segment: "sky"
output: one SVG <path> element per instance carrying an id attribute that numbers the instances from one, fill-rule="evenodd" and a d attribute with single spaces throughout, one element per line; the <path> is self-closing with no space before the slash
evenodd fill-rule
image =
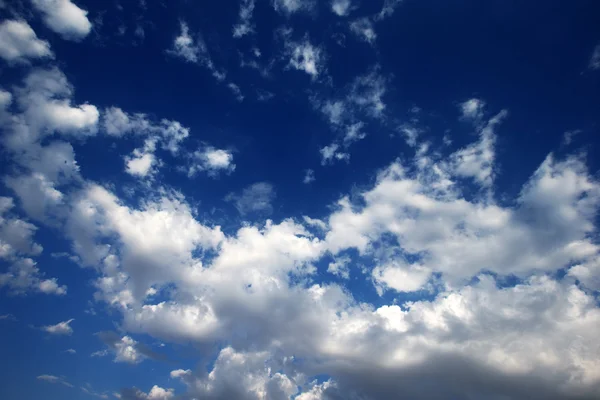
<path id="1" fill-rule="evenodd" d="M 0 399 L 246 400 L 343 400 L 424 399 L 431 400 L 596 399 L 600 390 L 600 246 L 598 233 L 600 198 L 600 5 L 597 1 L 437 0 L 126 0 L 0 0 Z"/>

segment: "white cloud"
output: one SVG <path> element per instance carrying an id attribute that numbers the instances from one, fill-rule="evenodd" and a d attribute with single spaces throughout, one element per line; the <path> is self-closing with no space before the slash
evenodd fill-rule
<path id="1" fill-rule="evenodd" d="M 290 41 L 286 42 L 286 47 L 289 58 L 289 66 L 297 70 L 303 71 L 309 75 L 314 79 L 318 77 L 320 73 L 324 71 L 325 68 L 324 63 L 324 51 L 319 47 L 315 47 L 306 39 L 305 39 L 301 42 L 294 42 Z"/>
<path id="2" fill-rule="evenodd" d="M 231 193 L 225 199 L 232 202 L 241 215 L 245 215 L 253 213 L 266 214 L 271 214 L 273 211 L 272 203 L 276 196 L 275 191 L 272 184 L 265 182 L 259 182 L 251 185 L 242 190 L 241 194 Z"/>
<path id="3" fill-rule="evenodd" d="M 275 10 L 281 13 L 289 16 L 291 14 L 296 12 L 305 11 L 305 12 L 310 11 L 314 8 L 315 4 L 314 0 L 272 0 L 272 3 Z"/>
<path id="4" fill-rule="evenodd" d="M 148 394 L 136 388 L 127 389 L 123 389 L 120 394 L 114 396 L 120 399 L 127 400 L 167 400 L 175 398 L 174 389 L 165 389 L 156 385 L 154 385 Z"/>
<path id="5" fill-rule="evenodd" d="M 244 36 L 249 34 L 254 33 L 254 26 L 252 22 L 252 15 L 254 10 L 255 4 L 255 0 L 241 0 L 240 4 L 239 17 L 238 22 L 233 28 L 233 38 L 240 38 Z"/>
<path id="6" fill-rule="evenodd" d="M 358 36 L 358 38 L 371 44 L 375 42 L 377 36 L 375 32 L 373 24 L 369 18 L 365 17 L 356 20 L 350 23 L 350 28 L 353 33 Z"/>
<path id="7" fill-rule="evenodd" d="M 67 349 L 66 352 L 70 354 L 76 354 L 76 350 L 71 348 L 69 349 Z"/>
<path id="8" fill-rule="evenodd" d="M 350 155 L 347 153 L 339 151 L 339 145 L 333 142 L 332 144 L 324 147 L 319 150 L 321 155 L 321 165 L 330 165 L 335 161 L 339 161 L 344 160 L 347 162 L 349 161 Z"/>
<path id="9" fill-rule="evenodd" d="M 343 16 L 347 16 L 349 13 L 353 8 L 353 6 L 351 0 L 332 0 L 331 3 L 331 10 L 337 15 L 341 17 Z"/>
<path id="10" fill-rule="evenodd" d="M 330 273 L 339 277 L 343 279 L 349 279 L 350 276 L 349 265 L 351 261 L 351 258 L 347 256 L 341 256 L 336 258 L 333 262 L 329 263 L 327 270 Z"/>
<path id="11" fill-rule="evenodd" d="M 43 330 L 51 334 L 58 335 L 72 335 L 73 331 L 72 327 L 70 325 L 74 320 L 75 319 L 71 319 L 66 321 L 60 322 L 55 325 L 51 325 L 42 327 Z"/>
<path id="12" fill-rule="evenodd" d="M 496 138 L 494 129 L 507 115 L 507 111 L 502 111 L 492 118 L 481 128 L 480 133 L 479 141 L 457 151 L 451 155 L 450 160 L 454 173 L 458 176 L 472 178 L 483 187 L 491 187 L 494 177 L 495 146 Z"/>
<path id="13" fill-rule="evenodd" d="M 331 101 L 327 100 L 321 109 L 324 114 L 328 117 L 329 121 L 332 125 L 340 125 L 344 120 L 347 116 L 346 104 L 342 101 Z"/>
<path id="14" fill-rule="evenodd" d="M 37 376 L 38 381 L 39 380 L 54 384 L 58 383 L 68 387 L 73 388 L 74 386 L 68 382 L 63 378 L 51 375 L 41 375 Z"/>
<path id="15" fill-rule="evenodd" d="M 571 144 L 575 136 L 576 136 L 581 133 L 582 133 L 582 130 L 577 129 L 575 130 L 566 131 L 563 136 L 563 145 L 567 145 L 567 146 Z"/>
<path id="16" fill-rule="evenodd" d="M 115 362 L 123 362 L 131 364 L 136 364 L 142 361 L 146 357 L 138 351 L 136 347 L 137 341 L 128 336 L 124 336 L 119 341 L 114 344 L 115 348 Z"/>
<path id="17" fill-rule="evenodd" d="M 303 183 L 306 184 L 307 184 L 311 183 L 315 181 L 314 170 L 310 169 L 306 169 L 308 170 L 305 170 L 305 174 L 303 179 Z"/>
<path id="18" fill-rule="evenodd" d="M 0 24 L 0 56 L 9 62 L 22 62 L 28 59 L 43 58 L 52 58 L 53 54 L 47 41 L 39 39 L 34 31 L 25 21 L 19 20 L 6 20 Z"/>
<path id="19" fill-rule="evenodd" d="M 361 140 L 367 136 L 362 130 L 365 124 L 361 122 L 358 122 L 347 126 L 344 138 L 343 139 L 344 144 L 347 145 L 359 140 Z"/>
<path id="20" fill-rule="evenodd" d="M 149 177 L 156 173 L 156 169 L 158 161 L 154 154 L 156 147 L 156 142 L 159 140 L 155 137 L 151 137 L 146 139 L 143 147 L 141 148 L 135 149 L 131 155 L 124 158 L 126 166 L 125 170 L 128 174 L 142 178 Z"/>
<path id="21" fill-rule="evenodd" d="M 38 11 L 42 13 L 44 22 L 48 27 L 60 35 L 65 39 L 78 41 L 86 37 L 91 30 L 92 26 L 87 17 L 88 12 L 80 8 L 69 0 L 32 0 L 33 5 Z"/>
<path id="22" fill-rule="evenodd" d="M 384 2 L 381 10 L 377 16 L 378 19 L 381 20 L 391 16 L 395 11 L 395 10 L 400 4 L 403 0 L 384 0 Z"/>
<path id="23" fill-rule="evenodd" d="M 188 176 L 193 177 L 199 172 L 204 171 L 211 177 L 216 177 L 221 173 L 230 174 L 235 170 L 236 166 L 233 162 L 233 154 L 230 150 L 217 149 L 211 146 L 204 146 L 192 154 L 192 164 L 188 170 Z"/>
<path id="24" fill-rule="evenodd" d="M 175 56 L 182 58 L 187 61 L 195 63 L 201 61 L 201 56 L 205 55 L 207 51 L 205 44 L 202 40 L 195 41 L 190 35 L 188 26 L 183 20 L 180 24 L 180 33 L 174 40 L 172 49 L 168 51 Z"/>
<path id="25" fill-rule="evenodd" d="M 38 256 L 43 250 L 42 246 L 33 241 L 33 236 L 38 227 L 18 218 L 4 215 L 13 208 L 13 202 L 12 198 L 4 197 L 0 197 L 0 258 L 11 258 L 18 255 Z"/>
<path id="26" fill-rule="evenodd" d="M 236 98 L 240 102 L 244 100 L 244 96 L 242 93 L 240 87 L 236 84 L 231 82 L 227 84 L 227 86 Z"/>
<path id="27" fill-rule="evenodd" d="M 96 134 L 99 117 L 99 111 L 94 105 L 84 104 L 73 106 L 70 99 L 73 94 L 73 88 L 69 83 L 65 75 L 58 68 L 44 69 L 35 68 L 31 71 L 24 80 L 24 86 L 15 89 L 16 100 L 23 113 L 11 121 L 14 125 L 13 131 L 5 140 L 5 144 L 14 149 L 27 146 L 39 138 L 56 132 L 67 136 L 80 137 L 90 136 Z"/>
<path id="28" fill-rule="evenodd" d="M 476 98 L 472 98 L 460 104 L 460 109 L 462 114 L 462 118 L 473 121 L 479 123 L 483 117 L 483 111 L 485 107 L 485 102 L 481 100 Z"/>
<path id="29" fill-rule="evenodd" d="M 386 106 L 383 101 L 383 97 L 386 92 L 386 79 L 380 75 L 378 65 L 364 75 L 357 77 L 353 82 L 351 86 L 351 91 L 348 97 L 349 100 L 372 117 L 377 119 L 381 119 Z"/>
<path id="30" fill-rule="evenodd" d="M 107 134 L 111 136 L 120 137 L 127 134 L 140 134 L 158 129 L 147 120 L 145 115 L 140 113 L 132 115 L 124 112 L 122 109 L 113 106 L 106 109 L 103 114 L 103 126 Z"/>
<path id="31" fill-rule="evenodd" d="M 599 70 L 600 68 L 600 44 L 594 48 L 594 49 L 589 62 L 588 67 L 590 69 L 595 70 Z"/>
<path id="32" fill-rule="evenodd" d="M 46 294 L 63 295 L 67 293 L 67 287 L 58 285 L 56 278 L 44 279 L 44 275 L 37 267 L 35 261 L 29 258 L 16 259 L 6 272 L 0 274 L 0 288 L 7 287 L 13 295 L 25 295 L 34 292 Z"/>

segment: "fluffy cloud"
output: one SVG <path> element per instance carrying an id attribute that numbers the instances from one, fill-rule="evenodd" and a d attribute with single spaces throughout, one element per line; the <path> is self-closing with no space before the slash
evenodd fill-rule
<path id="1" fill-rule="evenodd" d="M 28 59 L 43 58 L 51 58 L 53 55 L 48 42 L 39 39 L 34 31 L 25 21 L 17 20 L 6 20 L 0 24 L 0 56 L 9 62 L 22 62 Z"/>
<path id="2" fill-rule="evenodd" d="M 361 18 L 354 21 L 350 23 L 350 28 L 352 32 L 356 35 L 362 40 L 367 42 L 373 44 L 377 36 L 375 32 L 373 24 L 370 19 L 365 17 L 366 18 Z"/>
<path id="3" fill-rule="evenodd" d="M 33 5 L 38 11 L 42 13 L 44 22 L 48 27 L 59 34 L 65 39 L 78 41 L 86 37 L 91 30 L 92 26 L 87 17 L 88 12 L 80 8 L 69 0 L 32 0 Z"/>
<path id="4" fill-rule="evenodd" d="M 172 399 L 175 397 L 173 389 L 165 389 L 154 384 L 149 393 L 142 392 L 142 391 L 136 388 L 128 389 L 123 389 L 117 398 L 124 400 L 167 400 Z"/>
<path id="5" fill-rule="evenodd" d="M 101 332 L 97 335 L 103 342 L 115 355 L 114 362 L 121 362 L 131 364 L 137 364 L 149 357 L 153 357 L 154 353 L 129 336 L 120 336 L 114 332 Z M 95 355 L 104 355 L 104 352 L 96 352 Z"/>
<path id="6" fill-rule="evenodd" d="M 288 66 L 297 70 L 303 71 L 312 77 L 312 79 L 316 79 L 325 69 L 324 61 L 325 57 L 322 49 L 311 44 L 307 38 L 299 42 L 290 41 L 289 39 L 285 44 L 286 49 L 286 53 L 289 58 Z"/>
<path id="7" fill-rule="evenodd" d="M 73 94 L 73 88 L 69 83 L 65 75 L 58 68 L 42 69 L 36 69 L 30 72 L 24 80 L 24 85 L 15 89 L 16 101 L 22 113 L 9 120 L 3 120 L 2 122 L 9 125 L 9 134 L 4 139 L 4 144 L 13 150 L 24 149 L 42 137 L 50 134 L 57 133 L 67 136 L 80 137 L 90 136 L 96 134 L 99 117 L 99 111 L 94 105 L 84 104 L 73 106 L 70 99 Z"/>
<path id="8" fill-rule="evenodd" d="M 239 38 L 254 32 L 254 27 L 251 20 L 255 5 L 255 0 L 241 0 L 240 4 L 239 17 L 238 23 L 233 27 L 233 35 L 235 38 Z"/>
<path id="9" fill-rule="evenodd" d="M 315 181 L 314 170 L 310 169 L 306 169 L 308 170 L 305 170 L 305 174 L 303 179 L 303 183 L 306 184 L 313 183 L 311 182 Z"/>
<path id="10" fill-rule="evenodd" d="M 24 295 L 33 292 L 37 292 L 46 294 L 65 295 L 68 287 L 59 285 L 56 278 L 44 279 L 44 275 L 37 267 L 35 261 L 29 258 L 15 260 L 6 272 L 0 274 L 0 288 L 7 287 L 13 295 Z"/>
<path id="11" fill-rule="evenodd" d="M 347 152 L 337 151 L 341 148 L 338 144 L 334 143 L 324 147 L 319 150 L 321 155 L 321 165 L 330 165 L 335 161 L 339 161 L 344 160 L 348 163 L 350 156 Z"/>
<path id="12" fill-rule="evenodd" d="M 273 8 L 282 14 L 289 15 L 296 12 L 303 11 L 311 11 L 315 5 L 314 0 L 272 0 Z"/>
<path id="13" fill-rule="evenodd" d="M 211 177 L 216 177 L 221 173 L 230 174 L 237 168 L 233 162 L 233 154 L 230 150 L 217 149 L 211 146 L 204 146 L 204 147 L 194 152 L 192 156 L 192 164 L 188 170 L 188 176 L 193 177 L 199 172 L 204 171 Z"/>
<path id="14" fill-rule="evenodd" d="M 35 225 L 14 217 L 9 216 L 8 212 L 14 207 L 12 198 L 4 197 L 0 197 L 0 258 L 11 258 L 18 255 L 39 255 L 42 251 L 42 247 L 33 241 L 33 236 L 37 228 Z"/>
<path id="15" fill-rule="evenodd" d="M 72 335 L 73 331 L 72 327 L 70 325 L 74 320 L 75 319 L 71 319 L 66 321 L 60 322 L 54 325 L 50 325 L 42 327 L 43 330 L 51 334 L 56 335 Z"/>
<path id="16" fill-rule="evenodd" d="M 353 8 L 351 0 L 332 0 L 331 3 L 331 10 L 336 14 L 341 17 L 342 16 L 347 16 L 352 9 Z"/>
<path id="17" fill-rule="evenodd" d="M 242 190 L 241 194 L 231 193 L 225 198 L 228 201 L 233 202 L 240 214 L 245 215 L 253 213 L 266 214 L 271 214 L 273 210 L 272 203 L 276 196 L 275 190 L 272 185 L 266 182 L 259 182 L 254 184 L 253 184 Z"/>

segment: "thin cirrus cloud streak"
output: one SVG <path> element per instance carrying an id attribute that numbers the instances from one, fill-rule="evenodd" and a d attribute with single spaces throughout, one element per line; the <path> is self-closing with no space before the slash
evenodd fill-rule
<path id="1" fill-rule="evenodd" d="M 53 357 L 56 369 L 28 372 L 36 390 L 76 390 L 81 396 L 128 399 L 291 399 L 306 400 L 419 398 L 593 399 L 600 389 L 597 333 L 600 329 L 600 245 L 596 237 L 600 183 L 586 155 L 567 147 L 585 138 L 585 128 L 564 132 L 560 152 L 544 154 L 507 192 L 502 161 L 518 110 L 489 98 L 461 94 L 449 101 L 436 129 L 427 126 L 439 112 L 418 107 L 397 99 L 396 77 L 379 53 L 385 37 L 382 31 L 402 9 L 402 0 L 387 0 L 369 15 L 360 15 L 361 3 L 349 0 L 318 2 L 306 0 L 241 1 L 227 26 L 227 39 L 269 67 L 269 74 L 238 75 L 239 57 L 226 64 L 221 49 L 206 44 L 192 15 L 178 16 L 175 31 L 167 31 L 159 59 L 176 72 L 185 69 L 210 74 L 215 90 L 225 89 L 226 99 L 215 96 L 199 116 L 185 111 L 186 101 L 177 97 L 168 100 L 182 107 L 147 105 L 139 110 L 115 87 L 98 94 L 84 83 L 77 93 L 62 63 L 62 47 L 50 48 L 56 39 L 81 47 L 99 20 L 70 0 L 32 1 L 34 14 L 48 30 L 42 35 L 21 18 L 0 23 L 0 55 L 8 67 L 21 70 L 14 83 L 0 88 L 0 141 L 7 166 L 1 178 L 7 194 L 0 197 L 0 289 L 6 298 L 0 319 L 17 330 L 21 320 L 32 320 L 44 357 Z M 301 27 L 319 18 L 331 18 L 356 47 L 333 48 L 333 39 Z M 359 47 L 373 56 L 342 80 L 333 64 L 339 54 Z M 263 41 L 265 9 L 278 22 L 268 47 Z M 25 301 L 48 301 L 48 316 L 18 305 Z M 220 109 L 227 123 L 211 136 L 212 111 Z M 85 363 L 80 375 L 62 376 L 62 363 Z M 271 99 L 267 102 L 244 97 L 251 90 Z M 86 369 L 95 371 L 94 381 L 86 382 Z M 253 135 L 267 124 L 274 131 Z M 119 375 L 118 384 L 102 377 Z M 94 161 L 99 153 L 107 168 Z M 588 68 L 595 73 L 593 52 Z"/>

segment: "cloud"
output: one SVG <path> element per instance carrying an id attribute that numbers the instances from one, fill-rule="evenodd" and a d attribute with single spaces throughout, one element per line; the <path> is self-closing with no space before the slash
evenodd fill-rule
<path id="1" fill-rule="evenodd" d="M 364 111 L 373 118 L 380 119 L 384 117 L 383 113 L 386 106 L 383 101 L 383 97 L 386 92 L 386 79 L 380 75 L 378 66 L 370 69 L 367 73 L 356 78 L 351 85 L 351 89 L 348 100 Z"/>
<path id="2" fill-rule="evenodd" d="M 77 41 L 81 40 L 87 36 L 91 30 L 92 26 L 87 17 L 88 12 L 80 8 L 69 0 L 31 0 L 34 6 L 43 16 L 44 23 L 55 32 L 61 35 L 64 39 Z"/>
<path id="3" fill-rule="evenodd" d="M 242 190 L 242 194 L 231 193 L 224 199 L 227 201 L 233 202 L 239 213 L 243 216 L 256 213 L 270 215 L 273 211 L 272 203 L 277 195 L 272 185 L 266 182 L 259 182 L 251 185 Z"/>
<path id="4" fill-rule="evenodd" d="M 206 47 L 203 41 L 196 42 L 190 35 L 188 26 L 183 20 L 180 24 L 180 34 L 174 39 L 173 46 L 168 52 L 173 55 L 182 58 L 187 61 L 194 63 L 199 62 L 201 55 L 205 55 L 207 51 Z"/>
<path id="5" fill-rule="evenodd" d="M 243 101 L 244 99 L 244 97 L 239 86 L 236 84 L 231 82 L 227 84 L 227 86 L 234 95 L 239 102 Z"/>
<path id="6" fill-rule="evenodd" d="M 384 0 L 384 2 L 381 10 L 377 16 L 377 20 L 382 20 L 389 17 L 394 13 L 396 8 L 398 7 L 403 0 Z"/>
<path id="7" fill-rule="evenodd" d="M 146 139 L 142 148 L 135 149 L 132 154 L 132 155 L 124 157 L 126 167 L 125 171 L 129 174 L 138 177 L 143 178 L 151 176 L 157 172 L 158 161 L 154 154 L 156 147 L 156 142 L 159 140 L 155 137 L 151 137 Z"/>
<path id="8" fill-rule="evenodd" d="M 305 184 L 309 184 L 315 181 L 314 170 L 310 169 L 306 169 L 308 170 L 305 170 L 305 175 L 303 179 L 303 183 Z"/>
<path id="9" fill-rule="evenodd" d="M 337 15 L 341 17 L 343 16 L 347 16 L 352 9 L 354 8 L 352 4 L 351 0 L 332 0 L 331 3 L 331 10 Z"/>
<path id="10" fill-rule="evenodd" d="M 56 278 L 45 279 L 44 274 L 39 270 L 35 261 L 30 258 L 21 258 L 13 262 L 8 269 L 8 271 L 0 274 L 0 288 L 5 287 L 14 295 L 26 295 L 32 292 L 37 293 L 60 295 L 65 295 L 67 292 L 67 287 L 63 285 L 59 285 Z"/>
<path id="11" fill-rule="evenodd" d="M 27 255 L 36 256 L 40 254 L 43 250 L 42 246 L 33 241 L 33 236 L 38 227 L 18 218 L 5 215 L 14 207 L 12 198 L 6 197 L 0 197 L 0 258 L 10 259 L 20 255 Z"/>
<path id="12" fill-rule="evenodd" d="M 233 162 L 233 154 L 230 150 L 217 149 L 211 146 L 205 146 L 196 151 L 191 155 L 192 163 L 188 170 L 188 176 L 193 177 L 199 172 L 205 171 L 210 177 L 216 177 L 221 173 L 230 174 L 235 170 L 236 166 Z"/>
<path id="13" fill-rule="evenodd" d="M 67 80 L 66 76 L 57 68 L 44 69 L 35 68 L 24 78 L 24 85 L 15 89 L 15 98 L 18 105 L 24 111 L 9 121 L 2 121 L 12 125 L 8 135 L 2 140 L 6 146 L 13 150 L 23 150 L 42 137 L 56 133 L 69 137 L 85 138 L 96 134 L 99 117 L 99 111 L 95 106 L 86 103 L 73 106 L 70 101 L 74 90 Z"/>
<path id="14" fill-rule="evenodd" d="M 589 61 L 588 68 L 592 70 L 599 70 L 600 68 L 600 45 L 599 43 L 594 49 Z"/>
<path id="15" fill-rule="evenodd" d="M 297 70 L 302 71 L 310 75 L 312 79 L 316 79 L 325 69 L 324 61 L 325 62 L 324 50 L 319 47 L 314 46 L 309 42 L 308 37 L 299 42 L 292 41 L 288 38 L 285 43 L 286 54 L 289 59 L 288 66 Z"/>
<path id="16" fill-rule="evenodd" d="M 288 16 L 293 13 L 302 11 L 306 12 L 311 11 L 314 7 L 316 3 L 312 0 L 272 0 L 273 7 L 277 11 Z"/>
<path id="17" fill-rule="evenodd" d="M 462 114 L 462 118 L 466 120 L 475 121 L 473 122 L 479 123 L 483 117 L 483 111 L 485 107 L 485 102 L 481 100 L 476 98 L 472 98 L 460 104 L 460 109 Z"/>
<path id="18" fill-rule="evenodd" d="M 142 392 L 142 391 L 136 388 L 132 388 L 122 389 L 120 393 L 118 398 L 125 400 L 167 400 L 175 398 L 174 389 L 165 389 L 154 384 L 149 393 Z"/>
<path id="19" fill-rule="evenodd" d="M 254 10 L 255 4 L 255 0 L 241 0 L 240 4 L 239 17 L 238 22 L 233 28 L 233 38 L 240 38 L 244 36 L 249 34 L 254 33 L 254 26 L 252 22 L 252 15 Z"/>
<path id="20" fill-rule="evenodd" d="M 42 330 L 54 335 L 72 335 L 73 331 L 72 327 L 70 325 L 74 320 L 75 319 L 71 319 L 66 321 L 60 322 L 54 325 L 51 325 L 42 327 Z"/>
<path id="21" fill-rule="evenodd" d="M 53 54 L 47 41 L 38 39 L 37 35 L 29 25 L 25 21 L 19 20 L 6 20 L 0 24 L 0 57 L 4 58 L 7 62 L 24 62 L 28 59 L 45 58 L 53 58 Z"/>
<path id="22" fill-rule="evenodd" d="M 41 375 L 36 378 L 39 380 L 54 384 L 58 383 L 68 387 L 73 388 L 74 386 L 65 380 L 63 378 L 51 375 Z"/>
<path id="23" fill-rule="evenodd" d="M 491 187 L 494 177 L 495 146 L 496 138 L 494 130 L 497 124 L 498 126 L 507 115 L 507 111 L 503 110 L 487 122 L 480 131 L 479 141 L 453 153 L 450 159 L 454 173 L 458 176 L 472 178 L 483 187 Z"/>
<path id="24" fill-rule="evenodd" d="M 330 165 L 334 163 L 332 162 L 344 160 L 347 162 L 349 161 L 350 155 L 344 152 L 338 151 L 340 147 L 338 144 L 334 143 L 324 147 L 319 150 L 321 157 L 321 165 Z"/>
<path id="25" fill-rule="evenodd" d="M 71 348 L 69 350 L 68 348 L 65 352 L 69 353 L 70 354 L 76 354 L 76 350 Z"/>
<path id="26" fill-rule="evenodd" d="M 339 277 L 343 279 L 349 279 L 350 276 L 349 265 L 351 261 L 351 258 L 346 256 L 336 257 L 336 261 L 329 263 L 327 270 L 330 273 Z"/>
<path id="27" fill-rule="evenodd" d="M 374 27 L 370 19 L 366 17 L 355 20 L 350 23 L 350 29 L 358 38 L 371 44 L 375 42 L 377 36 L 375 32 Z"/>
<path id="28" fill-rule="evenodd" d="M 97 333 L 100 340 L 115 354 L 114 362 L 119 363 L 137 364 L 148 358 L 160 359 L 163 358 L 146 346 L 138 342 L 129 336 L 121 336 L 114 332 L 108 331 Z M 108 353 L 105 351 L 99 351 L 92 354 L 92 356 L 104 356 Z"/>

